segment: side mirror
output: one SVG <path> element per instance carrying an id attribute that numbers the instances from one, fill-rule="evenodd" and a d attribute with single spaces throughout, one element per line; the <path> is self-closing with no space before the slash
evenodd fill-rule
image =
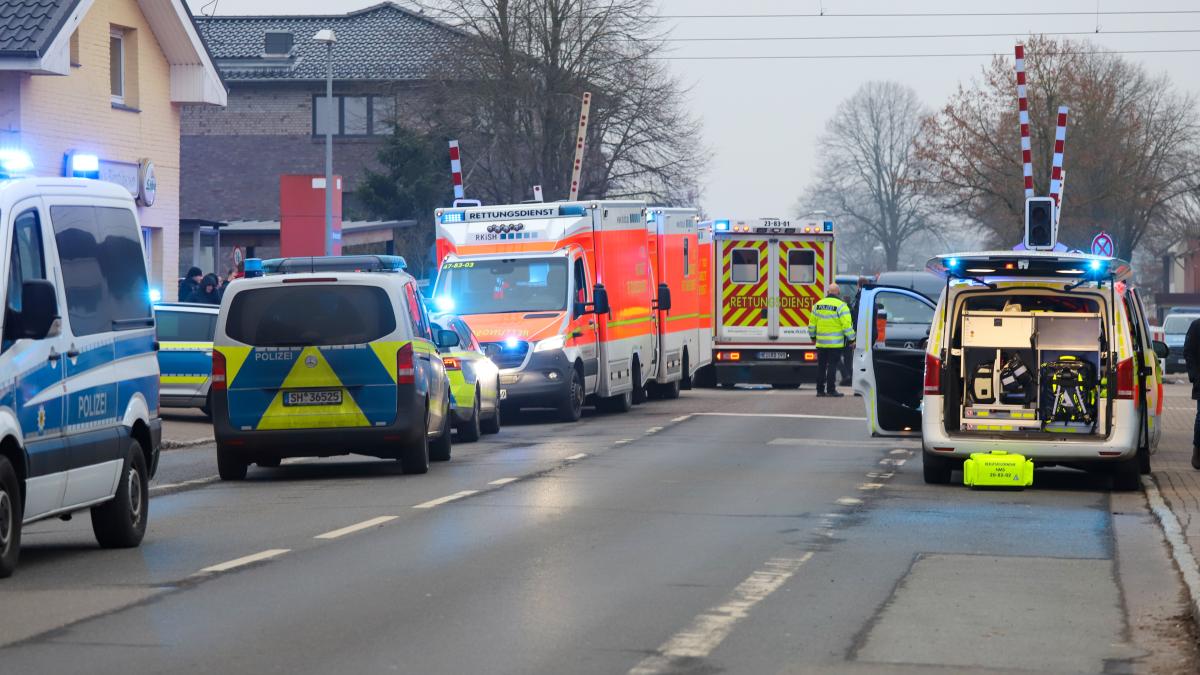
<path id="1" fill-rule="evenodd" d="M 598 283 L 594 285 L 593 292 L 592 313 L 599 314 L 605 315 L 609 314 L 611 310 L 606 289 L 603 284 Z"/>
<path id="2" fill-rule="evenodd" d="M 56 290 L 52 283 L 46 280 L 33 280 L 22 283 L 22 310 L 20 316 L 19 337 L 37 340 L 58 335 L 60 330 L 60 317 L 58 311 Z"/>
<path id="3" fill-rule="evenodd" d="M 455 331 L 449 330 L 441 330 L 436 333 L 436 345 L 439 350 L 451 349 L 460 345 L 461 341 L 459 336 Z"/>
<path id="4" fill-rule="evenodd" d="M 658 286 L 658 296 L 656 309 L 660 311 L 670 311 L 672 304 L 670 287 L 665 283 L 660 283 Z"/>
<path id="5" fill-rule="evenodd" d="M 1169 348 L 1163 341 L 1153 341 L 1153 349 L 1156 355 L 1160 359 L 1166 359 L 1169 355 Z"/>

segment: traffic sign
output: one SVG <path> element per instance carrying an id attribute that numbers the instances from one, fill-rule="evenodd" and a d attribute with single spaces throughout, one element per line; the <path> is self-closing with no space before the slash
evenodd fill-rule
<path id="1" fill-rule="evenodd" d="M 1115 257 L 1115 243 L 1110 235 L 1103 231 L 1095 236 L 1092 242 L 1091 249 L 1092 254 L 1107 257 Z"/>
<path id="2" fill-rule="evenodd" d="M 233 261 L 235 269 L 240 268 L 243 262 L 243 253 L 241 247 L 236 247 L 236 245 L 233 249 Z"/>

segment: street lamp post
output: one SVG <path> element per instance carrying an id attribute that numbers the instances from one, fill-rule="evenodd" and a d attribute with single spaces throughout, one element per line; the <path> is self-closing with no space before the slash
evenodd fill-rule
<path id="1" fill-rule="evenodd" d="M 325 140 L 325 232 L 324 243 L 325 255 L 332 256 L 334 251 L 333 226 L 333 127 L 335 123 L 336 109 L 333 98 L 333 48 L 336 42 L 336 36 L 333 30 L 323 28 L 313 37 L 314 41 L 326 45 L 327 53 Z"/>

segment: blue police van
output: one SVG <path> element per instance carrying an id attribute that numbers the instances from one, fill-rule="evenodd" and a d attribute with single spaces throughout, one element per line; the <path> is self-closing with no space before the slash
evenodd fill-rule
<path id="1" fill-rule="evenodd" d="M 22 528 L 36 521 L 89 509 L 94 535 L 103 548 L 139 546 L 146 529 L 149 501 L 148 484 L 156 469 L 161 437 L 159 413 L 159 372 L 145 256 L 134 203 L 128 191 L 114 184 L 82 179 L 0 178 L 0 297 L 4 304 L 0 327 L 0 577 L 11 576 L 18 562 Z"/>

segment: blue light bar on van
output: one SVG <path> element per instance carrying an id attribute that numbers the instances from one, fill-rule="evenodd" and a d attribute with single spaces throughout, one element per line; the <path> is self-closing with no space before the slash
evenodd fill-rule
<path id="1" fill-rule="evenodd" d="M 834 225 L 833 221 L 824 221 L 823 226 L 824 232 L 831 233 L 834 229 Z"/>
<path id="2" fill-rule="evenodd" d="M 714 231 L 729 231 L 731 227 L 731 222 L 728 220 L 718 220 L 714 222 Z"/>
<path id="3" fill-rule="evenodd" d="M 66 176 L 71 177 L 94 179 L 99 179 L 100 175 L 100 161 L 97 155 L 92 154 L 69 152 L 66 157 Z"/>
<path id="4" fill-rule="evenodd" d="M 0 177 L 16 177 L 29 173 L 33 168 L 33 163 L 29 154 L 21 150 L 13 149 L 0 149 Z"/>
<path id="5" fill-rule="evenodd" d="M 564 205 L 559 207 L 559 216 L 582 216 L 586 214 L 586 208 L 581 205 Z"/>
<path id="6" fill-rule="evenodd" d="M 348 256 L 323 256 L 280 258 L 262 261 L 262 269 L 265 274 L 284 274 L 330 272 L 398 272 L 406 269 L 407 265 L 404 257 L 391 255 L 352 255 Z"/>
<path id="7" fill-rule="evenodd" d="M 465 211 L 446 211 L 441 214 L 440 222 L 444 224 L 461 223 L 465 221 Z"/>

